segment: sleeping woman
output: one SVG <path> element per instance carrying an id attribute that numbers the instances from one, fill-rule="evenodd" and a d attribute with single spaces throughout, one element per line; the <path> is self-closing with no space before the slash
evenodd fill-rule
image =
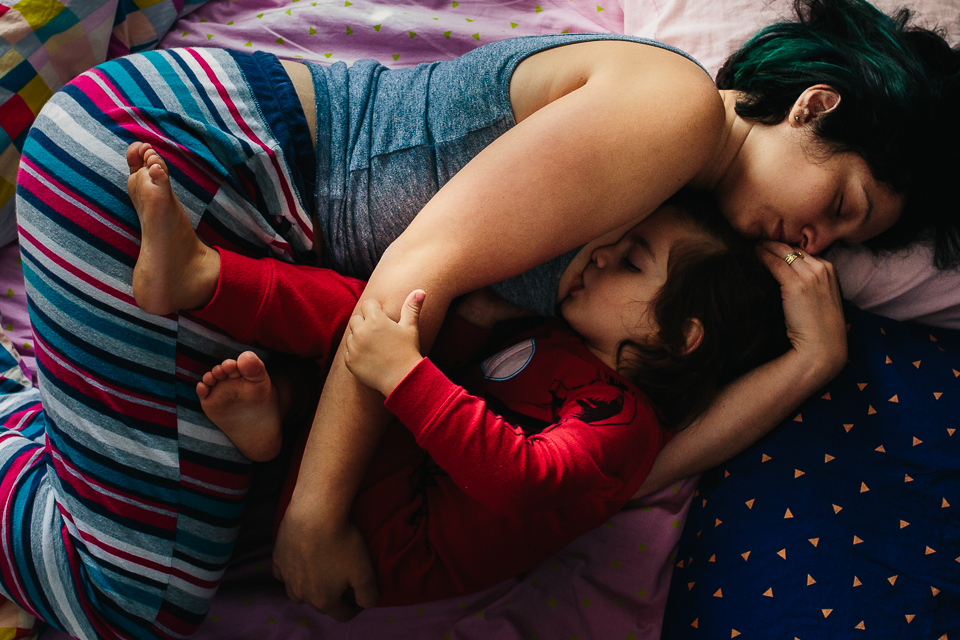
<path id="1" fill-rule="evenodd" d="M 173 190 L 201 239 L 244 255 L 327 265 L 345 274 L 370 278 L 359 304 L 374 299 L 396 320 L 406 292 L 430 291 L 419 320 L 421 346 L 427 351 L 451 299 L 494 282 L 501 297 L 549 314 L 587 264 L 574 260 L 581 245 L 632 228 L 684 185 L 712 193 L 731 226 L 747 237 L 781 242 L 778 252 L 815 255 L 833 242 L 872 242 L 880 248 L 931 233 L 941 265 L 957 262 L 957 230 L 948 178 L 956 170 L 935 151 L 955 146 L 958 57 L 937 34 L 908 27 L 906 13 L 890 19 L 860 0 L 812 0 L 798 7 L 798 21 L 764 29 L 728 60 L 715 85 L 693 60 L 659 43 L 609 35 L 564 35 L 506 40 L 450 61 L 393 71 L 369 62 L 323 68 L 216 49 L 156 51 L 112 61 L 79 77 L 47 102 L 24 146 L 17 196 L 24 267 L 37 346 L 44 429 L 3 432 L 3 590 L 29 611 L 80 638 L 187 636 L 201 623 L 233 547 L 249 479 L 249 462 L 203 414 L 194 388 L 204 371 L 246 349 L 200 319 L 175 310 L 199 305 L 160 297 L 139 308 L 134 301 L 154 289 L 133 270 L 141 252 L 152 252 L 127 191 L 127 147 L 136 140 L 150 143 L 167 161 Z M 274 562 L 291 595 L 344 620 L 377 600 L 375 580 L 362 538 L 347 514 L 386 420 L 381 396 L 353 378 L 338 351 L 332 363 L 292 500 L 279 532 Z M 781 286 L 791 350 L 727 386 L 700 419 L 664 447 L 640 492 L 647 492 L 729 457 L 775 424 L 844 365 L 846 344 L 838 326 L 832 266 L 812 260 Z M 352 586 L 356 604 L 340 598 Z"/>

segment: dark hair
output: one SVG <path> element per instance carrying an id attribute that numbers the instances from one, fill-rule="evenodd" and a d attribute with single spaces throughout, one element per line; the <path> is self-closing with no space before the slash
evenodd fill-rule
<path id="1" fill-rule="evenodd" d="M 712 202 L 682 191 L 664 204 L 676 206 L 674 211 L 710 239 L 676 244 L 670 252 L 667 280 L 654 302 L 654 319 L 658 328 L 657 336 L 645 341 L 627 340 L 619 346 L 618 361 L 619 372 L 645 392 L 659 412 L 664 428 L 677 431 L 687 426 L 709 406 L 718 389 L 750 370 L 784 353 L 790 346 L 787 338 L 779 284 L 757 257 L 753 243 L 739 236 L 729 225 Z M 703 338 L 698 348 L 685 355 L 684 325 L 689 318 L 697 318 L 703 324 Z"/>
<path id="2" fill-rule="evenodd" d="M 864 158 L 875 178 L 906 198 L 903 213 L 893 227 L 865 244 L 876 251 L 892 251 L 926 236 L 933 240 L 936 267 L 943 269 L 960 265 L 960 209 L 955 182 L 960 166 L 956 150 L 960 143 L 960 50 L 951 49 L 940 32 L 910 25 L 912 13 L 904 8 L 889 17 L 863 0 L 794 0 L 797 22 L 775 24 L 759 31 L 726 61 L 715 79 L 718 88 L 741 92 L 735 109 L 740 116 L 768 124 L 780 123 L 803 91 L 818 83 L 836 88 L 842 99 L 835 109 L 816 118 L 810 126 L 828 152 L 853 152 Z"/>

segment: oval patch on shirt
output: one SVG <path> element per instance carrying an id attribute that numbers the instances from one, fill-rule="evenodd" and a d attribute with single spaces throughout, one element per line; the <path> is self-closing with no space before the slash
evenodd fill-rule
<path id="1" fill-rule="evenodd" d="M 487 380 L 496 381 L 505 381 L 517 375 L 529 364 L 536 350 L 534 339 L 530 339 L 503 350 L 482 362 L 481 368 Z"/>

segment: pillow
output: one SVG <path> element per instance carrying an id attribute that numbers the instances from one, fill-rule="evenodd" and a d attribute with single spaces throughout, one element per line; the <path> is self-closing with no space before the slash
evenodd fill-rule
<path id="1" fill-rule="evenodd" d="M 14 204 L 15 178 L 26 133 L 42 106 L 53 93 L 74 77 L 105 60 L 131 52 L 154 47 L 160 38 L 179 16 L 188 13 L 204 0 L 166 0 L 143 2 L 128 0 L 21 0 L 12 5 L 0 4 L 0 247 L 16 238 Z"/>
<path id="2" fill-rule="evenodd" d="M 859 308 L 898 320 L 914 320 L 925 324 L 952 329 L 960 329 L 960 270 L 939 271 L 933 268 L 933 247 L 921 244 L 890 255 L 879 257 L 863 247 L 834 248 L 824 256 L 837 267 L 843 297 Z"/>
<path id="3" fill-rule="evenodd" d="M 703 476 L 681 539 L 662 636 L 671 640 L 742 637 L 928 639 L 960 637 L 960 385 L 960 332 L 904 324 L 865 312 L 848 309 L 850 362 L 837 378 L 800 407 L 799 411 L 770 435 L 729 462 Z"/>
<path id="4" fill-rule="evenodd" d="M 725 0 L 721 3 L 707 0 L 623 0 L 624 33 L 663 41 L 679 48 L 692 55 L 714 75 L 729 55 L 759 29 L 775 22 L 793 18 L 792 0 Z M 960 7 L 955 0 L 913 0 L 908 3 L 901 0 L 873 0 L 872 4 L 887 13 L 907 4 L 915 12 L 919 24 L 926 27 L 939 26 L 945 30 L 948 40 L 956 44 L 960 39 Z"/>

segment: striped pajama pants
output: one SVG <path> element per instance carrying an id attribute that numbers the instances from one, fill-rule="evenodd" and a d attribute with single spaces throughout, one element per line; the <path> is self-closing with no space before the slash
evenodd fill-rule
<path id="1" fill-rule="evenodd" d="M 291 84 L 275 56 L 206 49 L 182 49 L 140 54 L 106 63 L 82 75 L 56 94 L 40 113 L 24 147 L 17 192 L 22 257 L 38 357 L 40 403 L 12 404 L 0 418 L 0 589 L 13 600 L 51 625 L 80 638 L 183 638 L 194 632 L 205 616 L 233 548 L 249 482 L 249 463 L 203 414 L 194 388 L 199 376 L 217 362 L 246 348 L 188 314 L 148 315 L 135 305 L 130 284 L 141 241 L 138 218 L 127 194 L 125 150 L 135 139 L 151 143 L 168 162 L 174 190 L 202 239 L 252 257 L 270 256 L 292 262 L 312 260 L 315 160 L 307 126 Z"/>

